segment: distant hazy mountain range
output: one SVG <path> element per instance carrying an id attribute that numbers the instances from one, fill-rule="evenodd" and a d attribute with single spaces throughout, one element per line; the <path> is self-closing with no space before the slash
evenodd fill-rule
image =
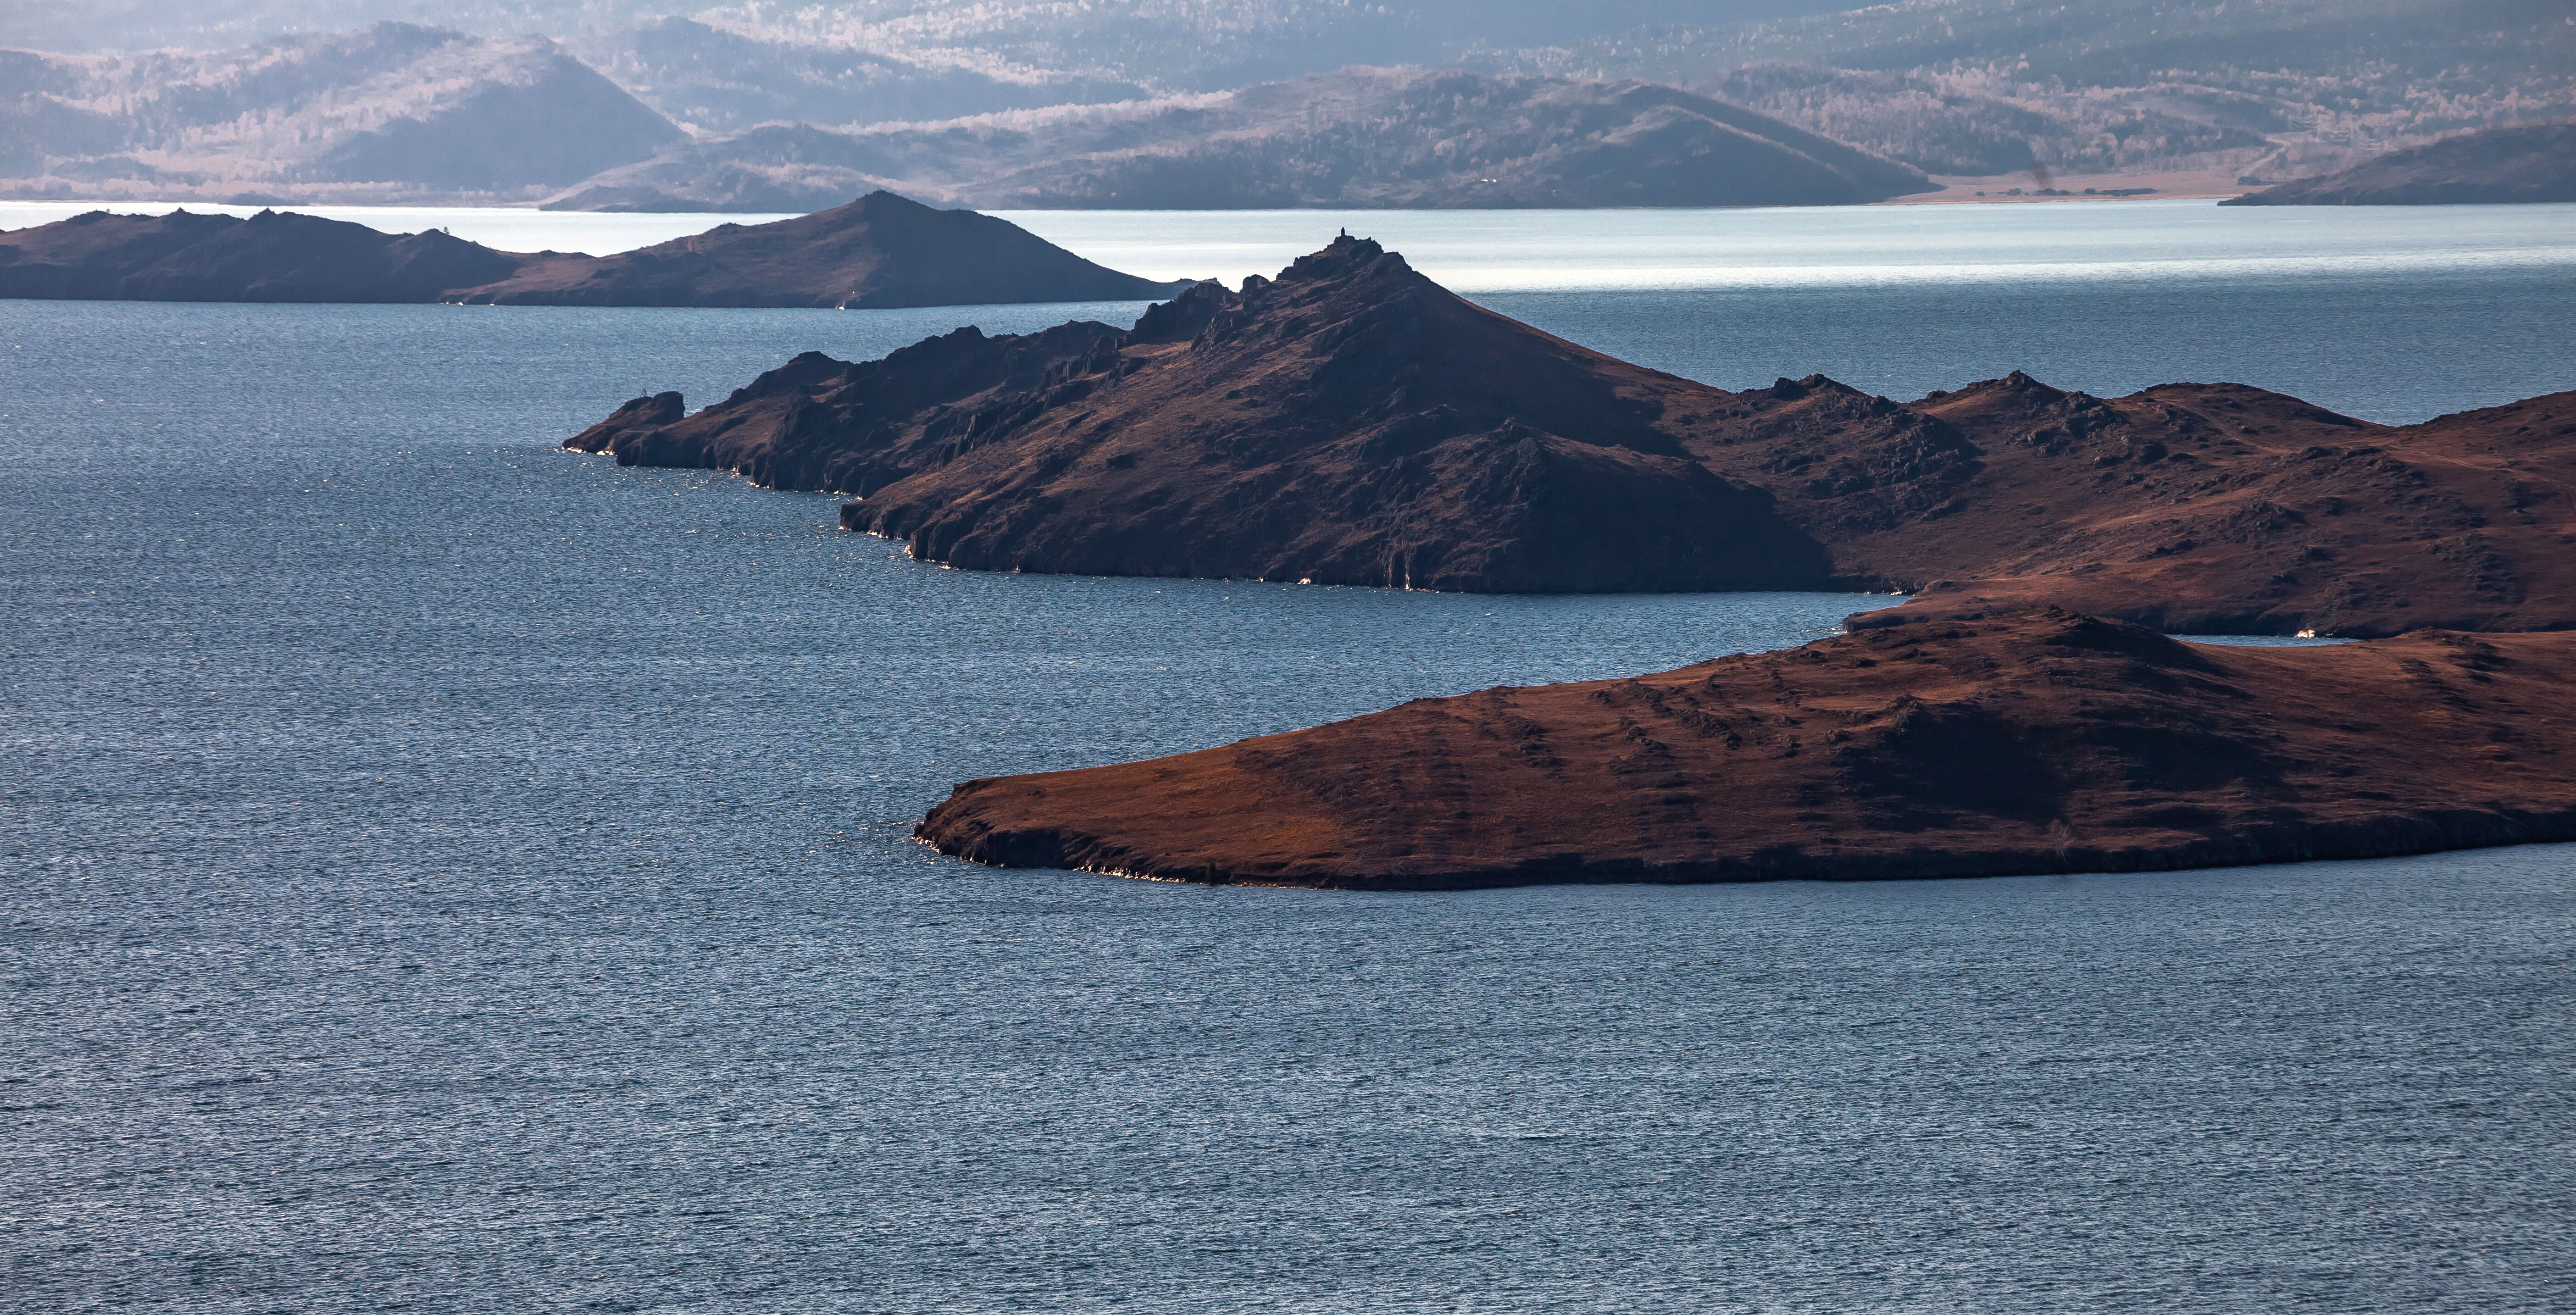
<path id="1" fill-rule="evenodd" d="M 681 140 L 681 129 L 542 37 L 491 41 L 388 22 L 356 33 L 292 39 L 215 53 L 155 52 L 123 58 L 0 51 L 0 194 L 24 196 L 381 200 L 430 195 L 533 199 Z"/>
<path id="2" fill-rule="evenodd" d="M 588 32 L 613 45 L 619 33 L 682 17 L 763 43 L 817 50 L 843 50 L 925 69 L 975 68 L 1007 81 L 1074 75 L 1130 82 L 1153 93 L 1225 89 L 1353 64 L 1437 64 L 1479 44 L 1533 45 L 1574 42 L 1652 24 L 1749 22 L 1847 9 L 1849 0 L 1594 0 L 1575 6 L 1544 0 L 794 0 L 737 0 L 715 4 L 630 0 L 81 0 L 78 4 L 36 2 L 0 6 L 0 45 L 91 53 L 164 47 L 212 49 L 395 20 L 491 35 L 538 33 L 568 40 Z"/>
<path id="3" fill-rule="evenodd" d="M 2015 157 L 2005 138 L 2020 136 L 2034 159 L 2056 170 L 2220 165 L 2269 177 L 2320 172 L 2448 131 L 2576 114 L 2576 9 L 2565 0 L 1917 0 L 1750 24 L 1708 17 L 1548 46 L 1493 41 L 1458 58 L 1474 66 L 1590 77 L 1642 77 L 1707 91 L 1938 172 L 1977 172 Z M 1817 77 L 1735 73 L 1745 65 L 1785 63 L 1845 72 Z"/>
<path id="4" fill-rule="evenodd" d="M 1153 98 L 1156 86 L 1106 73 L 1035 68 L 957 52 L 883 51 L 856 44 L 768 39 L 680 17 L 575 37 L 571 45 L 585 60 L 680 124 L 700 132 L 733 132 L 768 123 L 798 123 L 843 127 L 897 120 L 937 120 L 1009 110 Z"/>
<path id="5" fill-rule="evenodd" d="M 1815 157 L 1780 134 L 1814 133 L 1934 174 L 2198 169 L 2279 179 L 2316 175 L 2457 130 L 2576 116 L 2576 14 L 2565 0 L 1934 0 L 1847 10 L 1845 0 L 1604 0 L 1577 6 L 1530 0 L 832 0 L 788 6 L 761 0 L 680 11 L 664 0 L 95 0 L 82 6 L 0 5 L 0 42 L 100 52 L 156 44 L 228 50 L 130 55 L 0 52 L 0 194 L 212 198 L 249 193 L 303 201 L 451 197 L 533 200 L 651 158 L 595 185 L 692 205 L 817 193 L 827 180 L 916 183 L 929 195 L 1097 204 L 1110 192 L 1172 191 L 1182 165 L 1212 173 L 1182 190 L 1210 198 L 1268 195 L 1342 204 L 1461 204 L 1462 187 L 1503 188 L 1495 204 L 1616 203 L 1602 167 L 1663 158 L 1641 140 L 1688 142 L 1621 116 L 1633 82 L 1665 84 L 1781 122 L 1752 135 Z M 1527 84 L 1540 119 L 1512 129 L 1483 106 L 1396 106 L 1398 121 L 1370 122 L 1349 107 L 1382 93 L 1334 71 L 1356 65 L 1444 67 L 1567 80 Z M 383 18 L 433 21 L 482 37 L 396 24 L 319 37 L 309 29 Z M 1225 141 L 1184 150 L 1185 125 L 1203 122 Z M 1451 165 L 1419 155 L 1455 128 Z"/>
<path id="6" fill-rule="evenodd" d="M 761 128 L 733 137 L 684 144 L 642 163 L 611 171 L 553 204 L 562 208 L 793 210 L 877 186 L 947 203 L 992 208 L 1542 207 L 1546 206 L 1836 204 L 1876 200 L 1929 187 L 1920 172 L 1725 103 L 1659 85 L 1356 68 L 1227 93 L 835 132 L 805 126 Z"/>

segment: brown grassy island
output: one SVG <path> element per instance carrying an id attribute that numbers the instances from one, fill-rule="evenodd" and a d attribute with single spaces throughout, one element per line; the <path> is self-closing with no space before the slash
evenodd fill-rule
<path id="1" fill-rule="evenodd" d="M 1954 614 L 1902 609 L 1856 618 L 1853 632 L 1785 652 L 1730 657 L 1655 675 L 1424 699 L 1348 721 L 1145 762 L 965 782 L 915 832 L 939 851 L 991 864 L 1071 868 L 1145 878 L 1361 889 L 1441 889 L 1570 881 L 1687 882 L 1945 877 L 2155 869 L 2407 853 L 2576 837 L 2576 633 L 2481 636 L 2439 631 L 2323 649 L 2187 645 L 2146 628 L 2040 607 Z"/>

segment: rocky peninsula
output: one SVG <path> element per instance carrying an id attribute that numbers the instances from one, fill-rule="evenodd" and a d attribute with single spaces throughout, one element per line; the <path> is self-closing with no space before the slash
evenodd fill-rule
<path id="1" fill-rule="evenodd" d="M 1649 676 L 1423 699 L 1345 722 L 1149 761 L 962 783 L 915 831 L 939 851 L 991 864 L 1069 868 L 1153 879 L 1363 889 L 1441 889 L 1572 881 L 1687 882 L 1948 877 L 2183 868 L 2576 839 L 2576 726 L 2565 697 L 2576 677 L 2576 634 L 2475 635 L 2438 631 L 2330 648 L 2224 647 L 2181 643 L 2145 628 L 2038 605 L 1992 612 L 1903 609 L 1856 618 L 1852 632 L 1784 652 L 1731 657 Z"/>
<path id="2" fill-rule="evenodd" d="M 866 363 L 803 355 L 692 416 L 677 393 L 636 400 L 566 444 L 635 464 L 732 469 L 770 486 L 849 493 L 843 525 L 904 540 L 917 558 L 972 569 L 1241 578 L 1493 592 L 1898 588 L 1941 601 L 2044 602 L 2184 633 L 2389 635 L 2427 626 L 2499 631 L 2576 626 L 2576 400 L 2567 392 L 2402 427 L 2380 426 L 2246 385 L 2175 383 L 2105 400 L 2014 375 L 1901 403 L 1815 376 L 1734 393 L 1619 361 L 1472 305 L 1373 242 L 1347 237 L 1237 291 L 1201 283 L 1124 329 L 1087 322 L 1009 338 L 963 329 Z"/>
<path id="3" fill-rule="evenodd" d="M 999 219 L 969 211 L 937 210 L 881 190 L 834 209 L 762 225 L 725 224 L 702 234 L 608 257 L 496 251 L 437 231 L 392 236 L 362 225 L 266 210 L 248 219 L 180 212 L 152 217 L 91 212 L 49 225 L 0 234 L 0 298 L 338 303 L 437 303 L 659 307 L 877 308 L 1024 302 L 1148 300 L 1173 295 L 1188 283 L 1158 283 L 1104 268 Z"/>
<path id="4" fill-rule="evenodd" d="M 2171 384 L 2105 400 L 2014 375 L 1899 404 L 1816 376 L 1733 393 L 1617 361 L 1464 302 L 1372 242 L 1348 237 L 1238 291 L 1202 283 L 1123 330 L 1086 321 L 1010 338 L 964 329 L 864 363 L 807 354 L 692 416 L 677 393 L 635 400 L 567 444 L 628 463 L 733 469 L 767 485 L 848 492 L 842 524 L 905 540 L 916 558 L 979 569 L 1197 576 L 1484 591 L 1900 587 L 1917 597 L 1813 645 L 1642 677 L 1428 699 L 1329 726 L 1142 762 L 965 783 L 916 832 L 941 851 L 983 862 L 1199 881 L 1420 890 L 1539 882 L 1921 877 L 2185 867 L 2576 838 L 2576 738 L 2564 707 L 2576 650 L 2576 393 L 2390 428 L 2240 384 Z M 2327 649 L 2224 648 L 2180 643 L 2161 632 L 2295 632 L 2402 637 Z"/>

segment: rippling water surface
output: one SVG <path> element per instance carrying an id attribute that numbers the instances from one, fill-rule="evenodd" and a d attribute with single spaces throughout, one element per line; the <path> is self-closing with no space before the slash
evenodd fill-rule
<path id="1" fill-rule="evenodd" d="M 1826 634 L 1868 598 L 1822 595 L 1522 598 L 945 572 L 831 527 L 835 500 L 558 454 L 552 445 L 642 386 L 711 398 L 802 348 L 866 356 L 965 321 L 1006 332 L 1134 306 L 827 313 L 0 304 L 0 973 L 0 1291 L 25 1310 L 1884 1311 L 2567 1309 L 2576 1178 L 2573 846 L 2139 877 L 1390 896 L 1172 887 L 956 864 L 904 839 L 952 780 L 1177 751 L 1479 686 L 1627 673 Z M 2397 419 L 2568 385 L 2565 342 L 2536 330 L 2570 290 L 2564 273 L 2484 283 L 2456 269 L 2212 288 L 2148 281 L 2113 299 L 1999 283 L 1952 290 L 1953 334 L 1906 331 L 1935 308 L 1900 287 L 1480 292 L 1562 334 L 1724 383 L 1819 368 L 1862 343 L 1890 375 L 1955 383 L 2004 358 L 2099 392 L 2211 339 L 2326 405 Z"/>

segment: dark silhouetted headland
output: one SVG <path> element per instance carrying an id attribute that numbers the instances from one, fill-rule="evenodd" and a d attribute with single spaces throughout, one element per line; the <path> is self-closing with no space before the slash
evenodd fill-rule
<path id="1" fill-rule="evenodd" d="M 149 217 L 93 212 L 41 227 L 0 234 L 0 298 L 287 302 L 451 302 L 509 305 L 882 308 L 994 303 L 1147 300 L 1188 285 L 1141 279 L 1099 266 L 1000 219 L 965 211 L 938 210 L 879 191 L 832 210 L 758 226 L 722 225 L 709 232 L 611 256 L 500 252 L 436 232 L 396 236 L 355 224 L 274 211 L 243 219 L 182 213 Z"/>

